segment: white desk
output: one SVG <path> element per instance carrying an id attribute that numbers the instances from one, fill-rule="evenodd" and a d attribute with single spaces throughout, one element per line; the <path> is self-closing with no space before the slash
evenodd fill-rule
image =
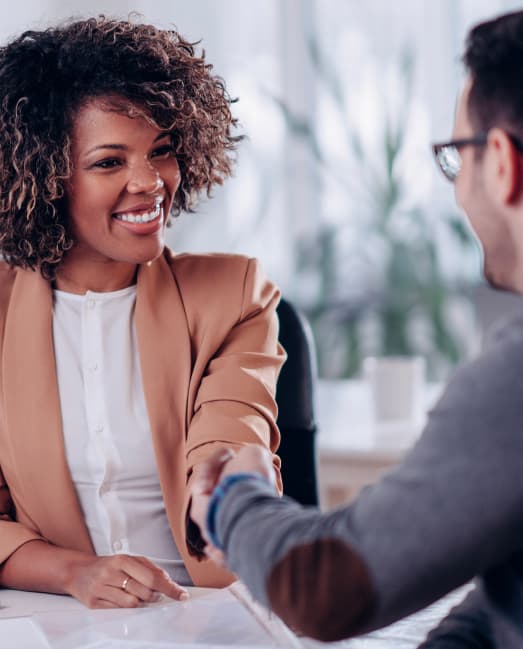
<path id="1" fill-rule="evenodd" d="M 301 643 L 278 618 L 270 615 L 254 602 L 241 583 L 237 583 L 226 589 L 189 588 L 191 599 L 182 603 L 166 599 L 143 608 L 131 609 L 89 610 L 77 601 L 69 597 L 0 589 L 0 648 L 7 649 L 202 649 L 221 649 L 233 647 L 251 647 L 258 649 L 265 647 L 287 647 L 291 649 L 301 649 Z"/>
<path id="2" fill-rule="evenodd" d="M 236 584 L 237 592 L 233 589 L 219 590 L 191 588 L 191 601 L 185 603 L 161 602 L 143 609 L 119 609 L 91 611 L 72 598 L 0 589 L 0 648 L 5 649 L 221 649 L 242 648 L 263 649 L 282 647 L 290 649 L 321 649 L 328 646 L 306 638 L 297 638 L 275 616 L 271 616 L 254 603 L 241 584 Z M 416 649 L 430 629 L 435 627 L 449 609 L 463 598 L 469 586 L 465 586 L 424 610 L 384 629 L 362 637 L 327 645 L 333 649 Z"/>
<path id="3" fill-rule="evenodd" d="M 320 502 L 323 508 L 330 508 L 351 500 L 364 485 L 374 482 L 400 461 L 418 437 L 424 425 L 424 419 L 414 423 L 401 421 L 377 427 L 373 421 L 370 390 L 364 381 L 334 381 L 320 380 L 317 385 L 316 404 L 318 427 L 317 445 L 319 470 Z M 425 412 L 429 411 L 444 387 L 439 384 L 429 384 L 426 389 L 425 400 Z"/>

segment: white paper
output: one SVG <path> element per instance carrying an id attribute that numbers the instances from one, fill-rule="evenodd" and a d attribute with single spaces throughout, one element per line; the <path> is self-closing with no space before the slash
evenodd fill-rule
<path id="1" fill-rule="evenodd" d="M 207 595 L 184 602 L 174 602 L 150 608 L 91 611 L 87 609 L 70 611 L 66 613 L 49 612 L 36 615 L 34 619 L 40 626 L 51 649 L 108 649 L 114 647 L 141 649 L 181 648 L 205 645 L 206 649 L 221 647 L 229 649 L 233 646 L 260 648 L 290 645 L 272 636 L 232 593 L 227 590 L 218 590 Z"/>
<path id="2" fill-rule="evenodd" d="M 7 649 L 49 649 L 49 645 L 46 640 L 40 628 L 29 618 L 15 618 L 2 621 L 1 626 L 0 647 Z"/>

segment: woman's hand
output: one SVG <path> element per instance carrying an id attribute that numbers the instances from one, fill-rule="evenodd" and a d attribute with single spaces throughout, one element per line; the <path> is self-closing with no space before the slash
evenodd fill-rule
<path id="1" fill-rule="evenodd" d="M 166 572 L 145 557 L 118 554 L 111 556 L 83 556 L 72 561 L 66 586 L 67 592 L 90 608 L 110 608 L 114 607 L 131 608 L 157 601 L 162 594 L 176 600 L 186 600 L 189 596 L 187 590 L 172 581 Z"/>
<path id="2" fill-rule="evenodd" d="M 165 571 L 145 557 L 127 555 L 97 556 L 80 551 L 57 547 L 41 539 L 34 539 L 20 546 L 0 567 L 0 586 L 22 590 L 71 595 L 90 608 L 134 607 L 158 600 L 160 594 L 176 600 L 184 600 L 188 598 L 188 592 L 171 580 Z"/>
<path id="3" fill-rule="evenodd" d="M 225 466 L 235 455 L 234 451 L 226 448 L 221 448 L 212 453 L 208 460 L 194 467 L 193 471 L 191 493 L 191 502 L 190 517 L 199 527 L 203 539 L 208 542 L 205 532 L 205 522 L 210 496 L 213 490 L 221 478 L 221 474 Z"/>
<path id="4" fill-rule="evenodd" d="M 204 552 L 209 558 L 219 565 L 224 565 L 224 554 L 210 543 L 206 531 L 206 520 L 209 500 L 213 490 L 223 478 L 234 473 L 247 472 L 258 473 L 276 488 L 276 476 L 272 460 L 272 454 L 266 449 L 258 445 L 246 445 L 236 453 L 228 449 L 219 449 L 212 454 L 207 461 L 200 464 L 194 471 L 194 476 L 192 484 L 192 501 L 190 513 L 190 517 L 199 527 L 202 537 L 207 543 Z"/>

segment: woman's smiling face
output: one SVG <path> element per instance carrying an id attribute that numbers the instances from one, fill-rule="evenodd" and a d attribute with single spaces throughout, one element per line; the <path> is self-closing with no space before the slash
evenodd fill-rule
<path id="1" fill-rule="evenodd" d="M 72 150 L 73 170 L 66 193 L 68 214 L 75 242 L 73 249 L 67 254 L 69 265 L 76 259 L 97 262 L 122 262 L 134 265 L 155 259 L 160 255 L 165 244 L 164 235 L 166 220 L 181 179 L 179 168 L 169 133 L 157 129 L 141 117 L 132 118 L 110 108 L 110 103 L 92 99 L 78 111 L 72 130 Z"/>

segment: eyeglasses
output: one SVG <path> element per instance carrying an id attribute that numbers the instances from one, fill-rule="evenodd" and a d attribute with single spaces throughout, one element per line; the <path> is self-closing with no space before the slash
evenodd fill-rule
<path id="1" fill-rule="evenodd" d="M 432 144 L 432 149 L 437 163 L 442 172 L 449 181 L 454 182 L 456 179 L 461 169 L 462 161 L 459 149 L 465 146 L 484 146 L 487 142 L 487 133 L 482 133 L 470 138 L 453 140 L 445 143 Z"/>
<path id="2" fill-rule="evenodd" d="M 449 181 L 454 182 L 456 179 L 462 167 L 462 161 L 459 149 L 466 146 L 485 146 L 487 142 L 488 133 L 480 133 L 470 138 L 458 139 L 443 143 L 432 144 L 432 149 L 437 163 L 442 172 Z M 519 152 L 523 152 L 523 140 L 514 135 L 508 134 L 510 139 Z"/>

